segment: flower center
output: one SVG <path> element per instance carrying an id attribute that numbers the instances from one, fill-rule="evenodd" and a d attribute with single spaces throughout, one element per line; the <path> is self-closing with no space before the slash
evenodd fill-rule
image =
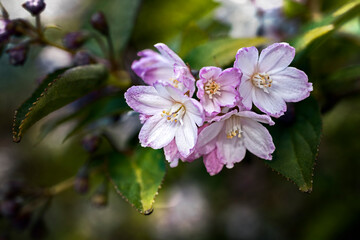
<path id="1" fill-rule="evenodd" d="M 221 84 L 217 83 L 211 79 L 210 80 L 209 79 L 205 85 L 204 84 L 204 89 L 207 94 L 208 94 L 210 99 L 212 99 L 214 94 L 218 95 L 220 96 L 221 94 L 220 89 L 220 85 Z"/>
<path id="2" fill-rule="evenodd" d="M 272 83 L 272 80 L 267 73 L 263 74 L 257 73 L 252 76 L 251 80 L 254 86 L 258 87 L 259 88 L 264 90 L 264 92 L 269 93 L 268 89 L 267 88 L 271 87 Z"/>
<path id="3" fill-rule="evenodd" d="M 186 111 L 185 107 L 181 104 L 179 103 L 175 103 L 170 109 L 162 111 L 161 117 L 165 117 L 168 121 L 177 123 L 178 121 L 182 126 L 183 122 L 182 120 Z"/>
<path id="4" fill-rule="evenodd" d="M 237 136 L 239 138 L 243 137 L 241 133 L 243 132 L 241 128 L 240 117 L 234 116 L 232 116 L 226 121 L 225 130 L 226 135 L 228 139 L 232 139 L 232 138 Z"/>
<path id="5" fill-rule="evenodd" d="M 170 78 L 170 81 L 175 88 L 179 88 L 179 85 L 180 81 L 179 81 L 175 78 Z"/>

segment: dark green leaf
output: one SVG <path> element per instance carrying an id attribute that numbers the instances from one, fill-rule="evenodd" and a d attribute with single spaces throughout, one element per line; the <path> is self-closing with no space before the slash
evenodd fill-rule
<path id="1" fill-rule="evenodd" d="M 137 148 L 135 152 L 132 153 L 130 157 L 124 155 L 119 153 L 114 153 L 108 157 L 108 172 L 112 183 L 119 194 L 142 214 L 146 215 L 151 213 L 153 209 L 154 198 L 156 196 L 164 178 L 166 170 L 165 166 L 164 155 L 161 150 L 155 150 L 148 148 Z"/>
<path id="2" fill-rule="evenodd" d="M 312 186 L 313 167 L 317 156 L 321 133 L 321 117 L 318 106 L 315 100 L 311 97 L 301 102 L 295 104 L 295 117 L 291 123 L 284 124 L 283 120 L 281 119 L 293 117 L 288 115 L 281 118 L 276 122 L 275 126 L 270 128 L 270 131 L 273 138 L 276 149 L 273 155 L 273 160 L 264 162 L 270 166 L 270 167 L 298 185 L 300 190 L 306 192 L 311 192 Z M 289 110 L 287 114 L 293 114 Z"/>
<path id="3" fill-rule="evenodd" d="M 102 86 L 107 77 L 107 69 L 102 65 L 87 65 L 89 66 L 84 66 L 60 70 L 48 76 L 36 90 L 31 97 L 22 104 L 15 113 L 13 129 L 13 138 L 15 142 L 19 142 L 23 134 L 34 124 L 42 118 L 54 111 L 72 102 L 90 92 Z"/>
<path id="4" fill-rule="evenodd" d="M 238 50 L 243 47 L 258 46 L 267 43 L 267 38 L 258 37 L 256 38 L 251 38 L 233 39 L 229 38 L 216 40 L 208 42 L 193 49 L 185 58 L 185 62 L 189 64 L 192 68 L 197 69 L 206 66 L 217 66 L 222 67 L 230 64 L 235 61 L 235 56 Z"/>

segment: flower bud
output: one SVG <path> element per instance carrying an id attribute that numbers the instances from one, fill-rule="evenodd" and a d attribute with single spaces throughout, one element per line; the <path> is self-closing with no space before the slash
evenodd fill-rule
<path id="1" fill-rule="evenodd" d="M 11 35 L 9 29 L 8 31 L 8 26 L 11 21 L 4 19 L 0 19 L 0 44 L 4 42 L 8 41 Z"/>
<path id="2" fill-rule="evenodd" d="M 78 66 L 88 65 L 94 63 L 94 59 L 91 56 L 87 51 L 78 51 L 75 55 L 73 60 L 75 65 Z"/>
<path id="3" fill-rule="evenodd" d="M 16 216 L 19 211 L 20 207 L 20 205 L 14 200 L 6 200 L 2 202 L 0 208 L 1 208 L 1 212 L 4 217 L 8 217 L 10 218 Z"/>
<path id="4" fill-rule="evenodd" d="M 71 50 L 75 50 L 79 48 L 85 43 L 87 39 L 87 35 L 82 32 L 73 32 L 66 34 L 63 40 L 63 43 L 65 47 Z"/>
<path id="5" fill-rule="evenodd" d="M 91 18 L 91 23 L 92 27 L 101 33 L 106 36 L 109 34 L 109 29 L 106 17 L 105 16 L 102 12 L 98 12 L 94 14 L 93 14 Z"/>
<path id="6" fill-rule="evenodd" d="M 22 5 L 23 7 L 24 8 L 34 16 L 36 16 L 38 15 L 45 9 L 46 5 L 44 1 L 45 0 L 28 0 Z"/>
<path id="7" fill-rule="evenodd" d="M 84 194 L 88 192 L 89 186 L 89 169 L 87 165 L 83 165 L 79 170 L 76 176 L 74 184 L 74 190 L 80 194 Z"/>
<path id="8" fill-rule="evenodd" d="M 107 182 L 103 182 L 105 183 L 100 184 L 91 198 L 91 201 L 92 205 L 98 208 L 102 208 L 106 206 L 108 202 L 108 186 Z"/>
<path id="9" fill-rule="evenodd" d="M 89 136 L 85 136 L 82 140 L 82 145 L 85 150 L 90 153 L 91 153 L 95 152 L 98 148 L 100 144 L 100 138 L 98 136 L 94 135 L 87 135 Z"/>
<path id="10" fill-rule="evenodd" d="M 28 46 L 23 44 L 22 44 L 7 50 L 6 52 L 8 55 L 10 64 L 14 65 L 15 66 L 23 65 L 25 63 L 27 56 L 28 50 Z"/>

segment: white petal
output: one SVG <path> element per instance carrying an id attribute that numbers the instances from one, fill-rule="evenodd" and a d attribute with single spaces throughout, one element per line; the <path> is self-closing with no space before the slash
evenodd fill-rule
<path id="1" fill-rule="evenodd" d="M 215 146 L 215 142 L 217 138 L 218 134 L 222 132 L 222 129 L 225 135 L 225 131 L 223 129 L 224 123 L 224 121 L 220 121 L 222 122 L 215 122 L 206 127 L 200 132 L 196 146 L 197 150 L 203 154 L 207 154 L 212 150 L 213 150 Z"/>
<path id="2" fill-rule="evenodd" d="M 242 103 L 247 110 L 250 110 L 252 107 L 252 103 L 253 99 L 252 98 L 252 94 L 254 86 L 253 85 L 249 79 L 243 79 L 247 77 L 243 76 L 242 78 L 242 82 L 240 83 L 239 90 L 240 96 L 242 99 Z"/>
<path id="3" fill-rule="evenodd" d="M 279 117 L 283 115 L 287 108 L 286 109 L 286 104 L 284 100 L 274 92 L 272 90 L 268 93 L 265 92 L 261 89 L 254 89 L 252 96 L 253 101 L 254 105 L 260 109 L 263 112 L 271 116 L 275 117 Z"/>
<path id="4" fill-rule="evenodd" d="M 155 88 L 151 86 L 133 86 L 126 91 L 125 96 L 126 101 L 129 106 L 136 111 L 143 114 L 150 115 L 154 115 L 164 110 L 169 108 L 173 103 L 167 99 L 159 95 Z"/>
<path id="5" fill-rule="evenodd" d="M 247 48 L 243 48 L 239 49 L 236 55 L 236 59 L 234 65 L 234 67 L 240 69 L 243 74 L 248 76 L 249 77 L 250 77 L 254 74 L 257 69 L 258 59 L 258 55 L 259 57 L 258 51 L 256 47 L 249 47 Z"/>
<path id="6" fill-rule="evenodd" d="M 264 49 L 261 53 L 259 59 L 259 72 L 262 73 L 273 74 L 282 70 L 289 66 L 289 65 L 292 61 L 295 55 L 295 48 L 291 47 L 288 43 L 275 43 Z"/>
<path id="7" fill-rule="evenodd" d="M 226 166 L 227 168 L 231 168 L 235 165 L 233 164 L 238 162 L 242 161 L 245 156 L 246 150 L 243 140 L 241 138 L 235 137 L 231 139 L 228 139 L 225 132 L 221 133 L 220 134 L 217 143 L 216 142 L 218 153 L 218 157 L 222 159 L 222 161 Z"/>
<path id="8" fill-rule="evenodd" d="M 140 143 L 144 147 L 150 147 L 154 149 L 159 149 L 169 144 L 174 138 L 176 132 L 178 128 L 176 123 L 167 121 L 165 117 L 161 117 L 160 115 L 155 115 L 147 120 L 143 126 L 139 134 Z"/>
<path id="9" fill-rule="evenodd" d="M 259 123 L 253 120 L 246 118 L 241 119 L 243 134 L 244 142 L 246 147 L 250 152 L 259 157 L 263 159 L 269 160 L 273 159 L 271 155 L 275 149 L 272 138 L 270 134 L 266 128 Z"/>
<path id="10" fill-rule="evenodd" d="M 183 66 L 186 66 L 182 59 L 166 45 L 162 43 L 158 43 L 154 45 L 158 50 L 161 54 L 163 56 L 169 60 L 170 61 L 174 63 L 176 63 Z"/>
<path id="11" fill-rule="evenodd" d="M 271 126 L 275 124 L 272 120 L 270 116 L 266 115 L 261 115 L 251 111 L 241 111 L 235 115 L 237 115 L 237 116 L 249 118 L 259 122 L 265 123 L 271 125 Z"/>
<path id="12" fill-rule="evenodd" d="M 292 67 L 288 67 L 282 71 L 275 74 L 271 76 L 273 81 L 271 89 L 277 93 L 280 96 L 287 102 L 297 102 L 302 100 L 308 97 L 313 89 L 312 84 L 308 82 L 307 75 L 302 71 Z"/>
<path id="13" fill-rule="evenodd" d="M 192 147 L 193 149 L 195 145 L 197 140 L 197 128 L 194 121 L 192 121 L 188 115 L 189 114 L 185 114 L 183 118 L 183 125 L 180 126 L 177 131 L 175 135 L 176 144 L 180 153 L 184 158 L 188 157 L 191 153 Z"/>

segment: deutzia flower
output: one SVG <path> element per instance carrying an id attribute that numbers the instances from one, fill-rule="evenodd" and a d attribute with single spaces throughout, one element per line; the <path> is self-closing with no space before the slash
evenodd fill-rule
<path id="1" fill-rule="evenodd" d="M 161 82 L 168 83 L 179 89 L 184 93 L 189 92 L 191 97 L 195 91 L 195 80 L 190 71 L 188 67 L 179 56 L 175 53 L 166 45 L 162 43 L 159 43 L 154 46 L 159 50 L 160 54 L 151 50 L 147 49 L 140 52 L 138 54 L 141 58 L 138 60 L 134 61 L 131 67 L 136 74 L 147 84 L 152 85 L 157 82 Z"/>
<path id="2" fill-rule="evenodd" d="M 308 82 L 308 77 L 304 72 L 293 67 L 288 67 L 295 55 L 295 49 L 286 43 L 275 43 L 264 49 L 259 56 L 258 51 L 255 47 L 243 48 L 238 51 L 234 67 L 240 69 L 243 74 L 239 89 L 240 95 L 243 99 L 242 102 L 246 109 L 250 110 L 253 104 L 263 112 L 274 117 L 280 117 L 286 110 L 286 102 L 298 102 L 308 97 L 313 89 L 312 84 Z"/>
<path id="3" fill-rule="evenodd" d="M 266 128 L 259 123 L 260 122 L 272 125 L 275 124 L 268 115 L 260 115 L 250 111 L 243 111 L 233 110 L 225 114 L 214 117 L 211 121 L 210 125 L 206 126 L 199 134 L 198 141 L 196 145 L 196 151 L 203 155 L 204 163 L 209 174 L 212 175 L 219 173 L 224 165 L 228 168 L 232 168 L 235 163 L 242 161 L 246 153 L 246 149 L 255 155 L 263 159 L 270 160 L 275 149 L 271 135 Z"/>
<path id="4" fill-rule="evenodd" d="M 223 71 L 217 67 L 205 67 L 200 70 L 199 75 L 200 79 L 198 80 L 196 84 L 198 88 L 197 96 L 200 100 L 201 105 L 202 104 L 207 116 L 214 116 L 221 111 L 220 107 L 234 107 L 239 100 L 239 94 L 236 89 L 239 86 L 242 74 L 238 69 L 234 68 L 230 68 Z"/>
<path id="5" fill-rule="evenodd" d="M 154 149 L 159 149 L 166 146 L 175 140 L 175 146 L 182 157 L 188 157 L 194 147 L 197 140 L 198 132 L 197 126 L 201 126 L 204 120 L 203 109 L 200 103 L 194 99 L 190 98 L 178 89 L 168 84 L 154 83 L 153 86 L 134 86 L 128 89 L 125 95 L 127 104 L 136 111 L 147 117 L 144 119 L 144 124 L 139 134 L 140 143 L 144 147 L 150 147 Z"/>

